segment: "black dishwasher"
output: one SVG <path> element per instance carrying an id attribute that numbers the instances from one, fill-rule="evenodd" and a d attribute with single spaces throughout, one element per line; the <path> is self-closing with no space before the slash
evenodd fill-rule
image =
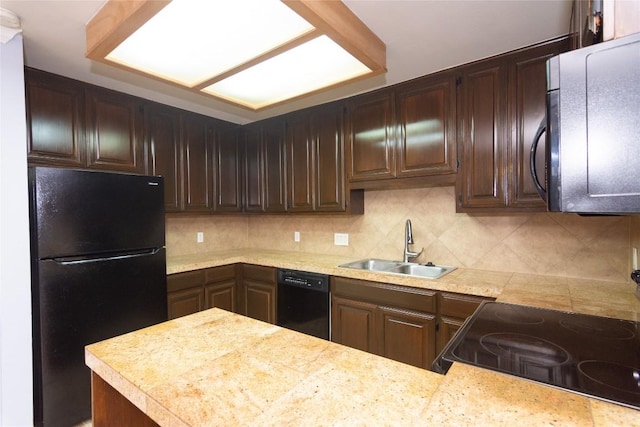
<path id="1" fill-rule="evenodd" d="M 328 340 L 330 336 L 329 313 L 330 308 L 329 275 L 285 269 L 278 269 L 277 325 L 320 338 Z"/>

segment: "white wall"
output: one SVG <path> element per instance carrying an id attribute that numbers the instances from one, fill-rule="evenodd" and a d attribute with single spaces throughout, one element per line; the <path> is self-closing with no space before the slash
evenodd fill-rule
<path id="1" fill-rule="evenodd" d="M 0 45 L 0 253 L 0 426 L 28 426 L 33 424 L 32 382 L 31 299 L 30 283 L 28 206 L 25 105 L 23 55 L 23 38 L 19 35 L 6 43 Z"/>

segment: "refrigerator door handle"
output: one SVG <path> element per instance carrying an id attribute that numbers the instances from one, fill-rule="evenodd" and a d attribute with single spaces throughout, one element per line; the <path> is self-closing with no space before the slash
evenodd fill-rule
<path id="1" fill-rule="evenodd" d="M 103 254 L 92 257 L 88 256 L 84 257 L 66 257 L 52 258 L 53 261 L 61 265 L 74 265 L 108 261 L 141 257 L 152 256 L 158 253 L 162 248 L 153 248 L 151 249 L 146 249 L 141 251 L 137 251 L 125 253 L 120 253 L 107 256 Z"/>

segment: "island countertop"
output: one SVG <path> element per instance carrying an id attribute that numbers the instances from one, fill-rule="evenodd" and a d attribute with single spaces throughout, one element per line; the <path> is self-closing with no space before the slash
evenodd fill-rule
<path id="1" fill-rule="evenodd" d="M 86 363 L 93 372 L 160 426 L 249 425 L 255 426 L 272 425 L 513 425 L 524 422 L 530 425 L 572 425 L 581 426 L 640 425 L 638 411 L 506 375 L 455 363 L 445 376 L 218 309 L 214 308 L 87 346 L 85 350 Z"/>

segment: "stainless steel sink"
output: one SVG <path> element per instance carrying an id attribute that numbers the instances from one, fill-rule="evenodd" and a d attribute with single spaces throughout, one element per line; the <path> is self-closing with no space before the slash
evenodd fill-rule
<path id="1" fill-rule="evenodd" d="M 356 269 L 374 271 L 385 271 L 396 267 L 402 263 L 394 261 L 383 260 L 373 259 L 365 259 L 358 261 L 338 266 L 340 267 L 351 268 Z"/>
<path id="2" fill-rule="evenodd" d="M 435 279 L 440 278 L 455 270 L 455 267 L 435 265 L 430 263 L 425 265 L 416 263 L 408 263 L 396 261 L 373 259 L 366 259 L 340 265 L 339 267 L 396 274 L 407 276 Z"/>
<path id="3" fill-rule="evenodd" d="M 447 274 L 455 269 L 455 267 L 440 266 L 434 265 L 405 264 L 393 268 L 387 271 L 391 273 L 396 273 L 414 276 L 429 278 L 438 278 L 443 276 Z"/>

